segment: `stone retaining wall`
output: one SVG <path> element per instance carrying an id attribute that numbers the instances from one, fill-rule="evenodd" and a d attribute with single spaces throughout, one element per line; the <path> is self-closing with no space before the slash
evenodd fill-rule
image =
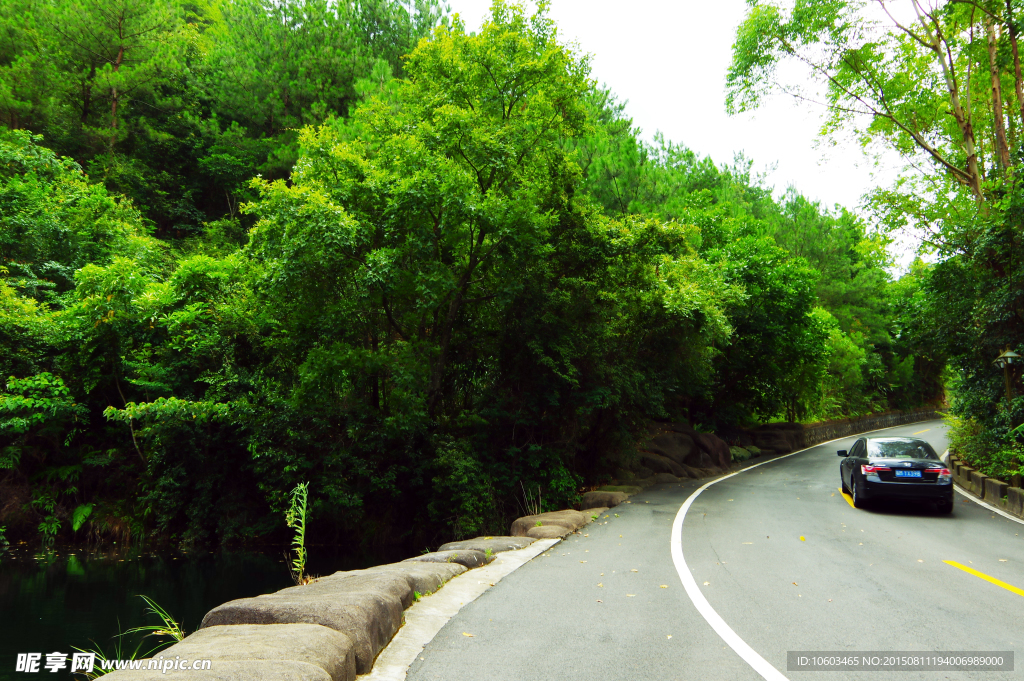
<path id="1" fill-rule="evenodd" d="M 897 411 L 855 418 L 807 424 L 803 426 L 803 447 L 809 447 L 822 442 L 880 429 L 917 422 L 941 418 L 941 413 L 933 409 L 921 409 L 912 411 L 902 412 Z"/>

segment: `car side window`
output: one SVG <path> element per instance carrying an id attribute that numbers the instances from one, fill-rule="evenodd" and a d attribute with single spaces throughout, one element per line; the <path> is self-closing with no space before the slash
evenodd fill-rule
<path id="1" fill-rule="evenodd" d="M 853 447 L 850 454 L 853 457 L 859 457 L 863 456 L 864 451 L 865 447 L 865 441 L 862 439 L 856 442 Z"/>

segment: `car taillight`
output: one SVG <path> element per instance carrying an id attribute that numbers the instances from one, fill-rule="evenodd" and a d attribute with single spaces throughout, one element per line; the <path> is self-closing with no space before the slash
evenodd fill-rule
<path id="1" fill-rule="evenodd" d="M 861 466 L 862 474 L 877 473 L 883 471 L 890 471 L 893 470 L 889 467 L 883 466 L 878 466 L 865 464 Z"/>
<path id="2" fill-rule="evenodd" d="M 940 481 L 947 481 L 951 479 L 951 472 L 946 468 L 931 468 L 926 471 L 937 473 L 937 479 Z"/>

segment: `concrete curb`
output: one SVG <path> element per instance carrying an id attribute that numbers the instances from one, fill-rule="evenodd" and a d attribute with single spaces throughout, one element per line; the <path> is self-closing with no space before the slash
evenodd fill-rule
<path id="1" fill-rule="evenodd" d="M 469 571 L 452 579 L 439 591 L 433 595 L 422 598 L 405 611 L 405 623 L 388 645 L 380 653 L 371 672 L 358 678 L 367 681 L 404 681 L 409 668 L 423 649 L 455 614 L 464 606 L 473 601 L 506 576 L 561 541 L 561 539 L 540 539 L 524 549 L 499 553 L 493 562 L 486 566 Z"/>

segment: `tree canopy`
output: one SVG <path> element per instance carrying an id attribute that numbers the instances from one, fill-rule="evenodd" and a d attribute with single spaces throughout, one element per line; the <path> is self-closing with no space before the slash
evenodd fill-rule
<path id="1" fill-rule="evenodd" d="M 17 502 L 0 509 L 1 521 L 51 540 L 71 537 L 79 517 L 96 538 L 147 537 L 185 547 L 272 538 L 289 489 L 309 481 L 311 517 L 323 533 L 356 538 L 366 550 L 422 544 L 502 528 L 527 490 L 542 489 L 545 504 L 565 507 L 587 486 L 613 479 L 631 460 L 649 419 L 684 418 L 708 430 L 778 419 L 811 420 L 917 406 L 941 398 L 945 346 L 936 345 L 929 307 L 936 275 L 927 266 L 893 282 L 886 237 L 850 210 L 822 207 L 792 190 L 777 196 L 742 157 L 722 166 L 658 135 L 647 142 L 613 95 L 592 80 L 589 58 L 561 37 L 546 11 L 499 0 L 475 33 L 431 2 L 306 0 L 108 5 L 4 0 L 0 103 L 7 128 L 0 138 L 0 371 L 0 489 Z"/>

